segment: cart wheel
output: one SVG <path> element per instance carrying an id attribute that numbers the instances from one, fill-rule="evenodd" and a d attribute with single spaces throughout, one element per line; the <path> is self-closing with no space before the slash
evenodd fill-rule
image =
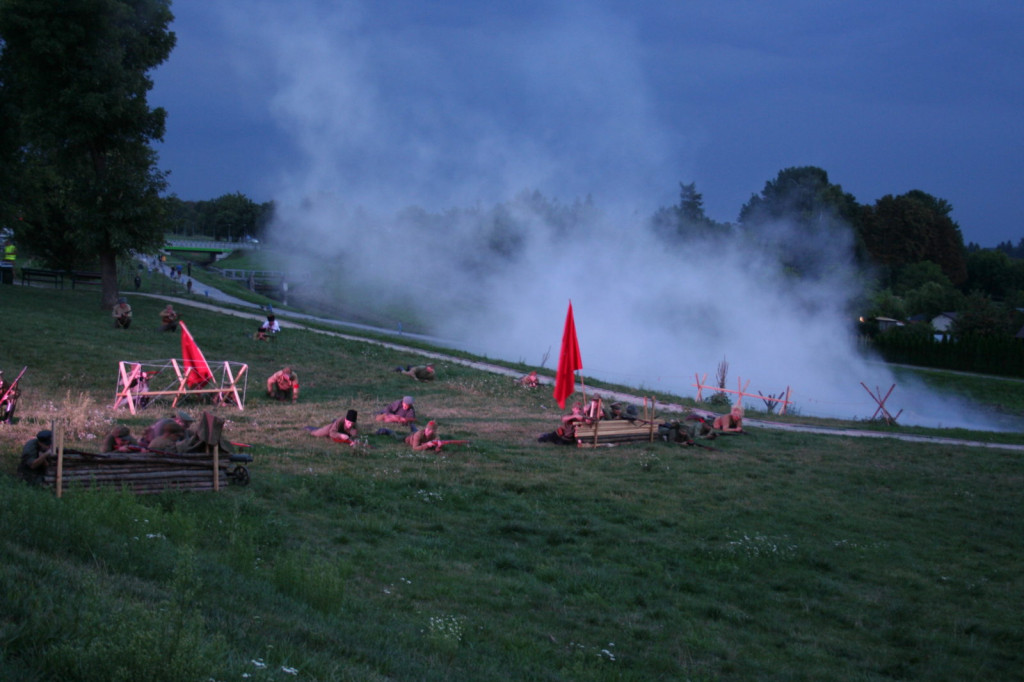
<path id="1" fill-rule="evenodd" d="M 248 485 L 250 481 L 249 473 L 246 467 L 237 465 L 232 474 L 233 479 L 236 484 L 243 486 Z"/>

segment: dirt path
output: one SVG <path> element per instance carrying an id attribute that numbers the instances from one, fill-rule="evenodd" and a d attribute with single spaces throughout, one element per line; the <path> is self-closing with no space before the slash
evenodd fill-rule
<path id="1" fill-rule="evenodd" d="M 521 377 L 521 372 L 494 364 L 455 357 L 445 353 L 410 347 L 398 341 L 384 341 L 346 332 L 324 330 L 305 326 L 303 320 L 336 325 L 340 327 L 371 329 L 360 325 L 352 325 L 342 322 L 299 313 L 276 311 L 276 316 L 283 329 L 302 329 L 338 338 L 372 344 L 448 363 L 461 365 L 484 371 L 516 378 Z M 923 435 L 873 431 L 847 428 L 832 428 L 764 421 L 746 418 L 745 423 L 750 427 L 843 437 L 893 439 L 904 441 L 996 449 L 1024 452 L 1024 445 L 997 443 Z M 266 312 L 255 305 L 252 313 L 223 307 L 217 303 L 163 296 L 155 296 L 170 301 L 177 305 L 196 307 L 238 317 L 259 320 L 265 319 Z M 616 401 L 643 407 L 644 398 L 633 394 L 603 389 L 598 391 L 606 401 Z M 697 413 L 703 416 L 718 416 L 713 413 L 678 404 L 658 402 L 657 411 L 678 414 Z M 537 375 L 541 384 L 546 386 L 554 384 L 553 377 Z M 375 329 L 377 333 L 396 333 L 389 330 Z"/>

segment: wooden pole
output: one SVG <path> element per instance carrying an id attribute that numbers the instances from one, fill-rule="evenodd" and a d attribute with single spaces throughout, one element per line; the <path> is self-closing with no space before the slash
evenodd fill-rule
<path id="1" fill-rule="evenodd" d="M 215 443 L 213 446 L 213 488 L 215 492 L 219 491 L 219 478 L 220 474 L 219 467 L 219 443 Z"/>
<path id="2" fill-rule="evenodd" d="M 742 399 L 744 395 L 748 395 L 745 392 L 749 386 L 750 380 L 747 381 L 745 385 L 741 384 L 742 380 L 738 376 L 737 381 L 738 391 L 738 395 L 737 406 L 742 408 Z"/>
<path id="3" fill-rule="evenodd" d="M 655 412 L 654 407 L 655 401 L 655 397 L 651 395 L 651 418 L 648 420 L 649 424 L 649 438 L 650 442 L 654 442 L 654 426 L 655 418 L 654 420 Z M 645 398 L 645 408 L 646 406 L 646 396 Z M 645 411 L 645 418 L 646 416 L 646 409 Z"/>
<path id="4" fill-rule="evenodd" d="M 57 455 L 56 492 L 56 498 L 62 498 L 63 468 L 64 434 L 63 424 L 57 426 L 56 433 Z"/>

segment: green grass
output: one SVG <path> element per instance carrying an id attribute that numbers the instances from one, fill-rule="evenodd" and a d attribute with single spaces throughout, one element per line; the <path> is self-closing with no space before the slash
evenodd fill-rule
<path id="1" fill-rule="evenodd" d="M 911 373 L 935 390 L 960 396 L 970 400 L 990 406 L 993 410 L 1018 415 L 1024 413 L 1024 380 L 1006 377 L 982 376 L 944 370 L 901 367 L 896 370 L 897 377 Z"/>
<path id="2" fill-rule="evenodd" d="M 538 444 L 535 437 L 557 422 L 548 391 L 522 391 L 509 379 L 439 362 L 439 381 L 422 385 L 389 370 L 417 356 L 310 332 L 288 330 L 272 343 L 254 343 L 247 320 L 183 308 L 185 318 L 209 360 L 246 361 L 253 367 L 246 411 L 223 410 L 232 439 L 254 443 L 251 486 L 212 494 L 72 493 L 61 499 L 0 476 L 0 679 L 60 680 L 284 680 L 700 680 L 721 679 L 986 680 L 1019 678 L 1024 665 L 1024 579 L 1020 573 L 1023 491 L 1020 453 L 759 430 L 750 437 L 718 439 L 715 451 L 659 443 L 586 450 Z M 139 429 L 168 409 L 130 419 L 109 410 L 117 360 L 178 357 L 179 337 L 156 331 L 160 300 L 135 298 L 135 327 L 115 332 L 93 294 L 0 286 L 7 331 L 0 355 L 3 370 L 28 365 L 20 422 L 0 431 L 4 472 L 13 473 L 21 442 L 53 418 L 65 421 L 76 445 L 88 450 L 115 420 Z M 440 454 L 413 453 L 391 438 L 370 436 L 372 448 L 355 451 L 308 437 L 299 426 L 323 423 L 350 406 L 359 409 L 364 434 L 372 411 L 390 399 L 412 392 L 421 417 L 438 419 L 442 435 L 470 439 L 472 445 Z M 303 395 L 297 405 L 273 405 L 262 396 L 260 380 L 285 363 L 298 369 Z"/>

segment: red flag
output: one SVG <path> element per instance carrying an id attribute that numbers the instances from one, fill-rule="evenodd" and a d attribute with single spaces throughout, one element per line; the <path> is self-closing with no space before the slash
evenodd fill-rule
<path id="1" fill-rule="evenodd" d="M 178 324 L 181 329 L 182 355 L 184 367 L 188 387 L 193 388 L 202 387 L 213 380 L 213 375 L 203 354 L 195 342 L 184 322 L 179 320 Z"/>
<path id="2" fill-rule="evenodd" d="M 564 409 L 566 399 L 575 392 L 575 371 L 582 369 L 582 365 L 574 321 L 572 305 L 570 301 L 566 318 L 553 396 L 558 403 L 560 408 Z"/>

